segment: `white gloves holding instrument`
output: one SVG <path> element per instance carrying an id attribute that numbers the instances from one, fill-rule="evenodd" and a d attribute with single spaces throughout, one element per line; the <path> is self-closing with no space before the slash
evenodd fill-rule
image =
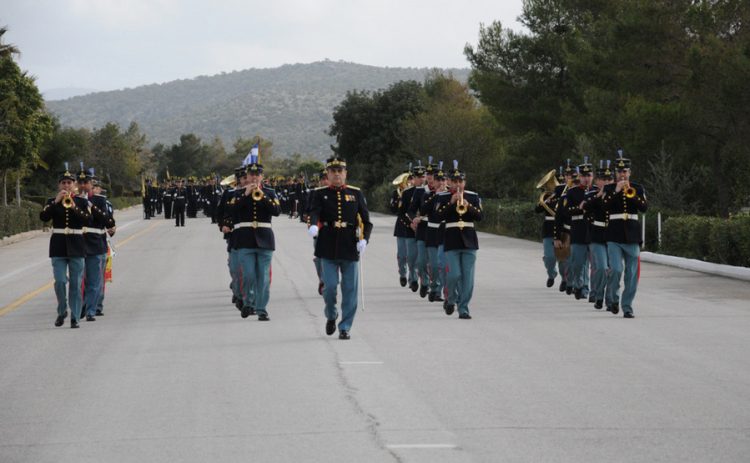
<path id="1" fill-rule="evenodd" d="M 317 236 L 319 230 L 317 225 L 312 225 L 308 228 L 308 232 L 309 236 L 313 238 Z"/>
<path id="2" fill-rule="evenodd" d="M 360 255 L 364 254 L 367 245 L 367 241 L 364 239 L 362 239 L 358 241 L 357 245 L 357 249 Z"/>

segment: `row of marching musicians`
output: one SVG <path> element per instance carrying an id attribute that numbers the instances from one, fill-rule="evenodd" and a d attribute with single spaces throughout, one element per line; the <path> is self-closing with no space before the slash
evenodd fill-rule
<path id="1" fill-rule="evenodd" d="M 96 321 L 95 316 L 103 316 L 106 265 L 110 250 L 107 237 L 113 236 L 116 230 L 112 204 L 106 198 L 93 168 L 86 170 L 81 162 L 81 170 L 76 174 L 72 173 L 66 162 L 65 169 L 58 178 L 58 193 L 53 197 L 48 199 L 40 214 L 40 220 L 52 223 L 49 251 L 54 277 L 54 290 L 57 300 L 57 317 L 54 326 L 61 327 L 70 311 L 70 328 L 79 328 L 79 319 L 85 315 L 86 321 Z"/>
<path id="2" fill-rule="evenodd" d="M 334 156 L 326 161 L 326 184 L 312 191 L 305 205 L 309 235 L 314 238 L 315 256 L 319 265 L 326 321 L 325 334 L 332 335 L 338 329 L 340 339 L 350 339 L 350 332 L 357 309 L 360 270 L 359 261 L 366 248 L 372 229 L 364 195 L 358 188 L 346 184 L 346 160 Z M 271 269 L 272 254 L 275 249 L 275 241 L 271 221 L 281 213 L 281 203 L 275 190 L 266 184 L 263 177 L 263 166 L 256 159 L 235 170 L 236 185 L 224 191 L 218 206 L 218 213 L 221 218 L 219 225 L 227 243 L 228 263 L 231 279 L 232 301 L 240 311 L 243 319 L 256 314 L 259 321 L 269 321 L 268 305 L 270 297 Z M 340 285 L 342 294 L 340 318 L 337 300 L 337 292 Z"/>
<path id="3" fill-rule="evenodd" d="M 586 156 L 580 165 L 560 167 L 559 184 L 555 181 L 555 170 L 549 172 L 536 187 L 548 190 L 540 196 L 537 212 L 544 213 L 543 236 L 543 259 L 547 274 L 547 287 L 552 287 L 559 271 L 561 278 L 559 290 L 594 304 L 595 309 L 606 307 L 607 311 L 617 315 L 622 308 L 624 318 L 634 318 L 633 302 L 637 291 L 640 269 L 640 250 L 643 240 L 638 214 L 647 211 L 647 200 L 644 188 L 631 180 L 631 161 L 623 156 L 623 150 L 619 150 L 613 168 L 611 161 L 601 161 L 596 172 Z"/>
<path id="4" fill-rule="evenodd" d="M 469 304 L 472 298 L 478 239 L 474 224 L 482 219 L 482 203 L 479 195 L 466 189 L 466 173 L 458 168 L 458 162 L 454 160 L 452 169 L 444 171 L 442 161 L 435 165 L 429 156 L 427 165 L 423 167 L 420 161 L 393 181 L 400 187 L 393 193 L 390 205 L 391 211 L 397 214 L 394 235 L 397 240 L 397 259 L 400 284 L 432 302 L 443 302 L 443 310 L 450 317 L 457 307 L 460 319 L 471 319 Z"/>

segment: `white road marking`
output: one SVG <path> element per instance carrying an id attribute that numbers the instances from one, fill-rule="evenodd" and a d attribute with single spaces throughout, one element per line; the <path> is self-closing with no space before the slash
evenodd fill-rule
<path id="1" fill-rule="evenodd" d="M 381 365 L 385 362 L 379 361 L 342 361 L 338 363 L 341 365 Z"/>
<path id="2" fill-rule="evenodd" d="M 394 445 L 387 445 L 386 447 L 389 449 L 454 449 L 458 447 L 454 444 L 396 444 Z"/>

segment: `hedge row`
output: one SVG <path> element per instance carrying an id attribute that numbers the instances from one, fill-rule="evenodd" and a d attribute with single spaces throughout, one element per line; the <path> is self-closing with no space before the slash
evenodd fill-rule
<path id="1" fill-rule="evenodd" d="M 131 206 L 138 205 L 142 204 L 142 197 L 114 197 L 109 199 L 113 206 L 115 210 L 123 209 Z"/>
<path id="2" fill-rule="evenodd" d="M 662 245 L 660 252 L 666 254 L 680 256 L 723 264 L 750 267 L 750 215 L 742 215 L 727 219 L 711 217 L 691 216 L 672 217 L 665 221 L 662 232 Z"/>
<path id="3" fill-rule="evenodd" d="M 42 208 L 42 206 L 33 202 L 23 200 L 21 206 L 10 205 L 6 207 L 0 205 L 0 237 L 4 237 L 36 229 L 41 229 L 43 225 L 39 218 L 39 214 Z"/>

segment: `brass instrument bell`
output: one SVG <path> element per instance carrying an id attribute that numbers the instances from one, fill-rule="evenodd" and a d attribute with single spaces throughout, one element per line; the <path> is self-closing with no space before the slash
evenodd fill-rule
<path id="1" fill-rule="evenodd" d="M 66 196 L 62 199 L 62 204 L 65 209 L 71 208 L 75 205 L 74 202 L 72 195 L 68 192 L 66 192 Z"/>

